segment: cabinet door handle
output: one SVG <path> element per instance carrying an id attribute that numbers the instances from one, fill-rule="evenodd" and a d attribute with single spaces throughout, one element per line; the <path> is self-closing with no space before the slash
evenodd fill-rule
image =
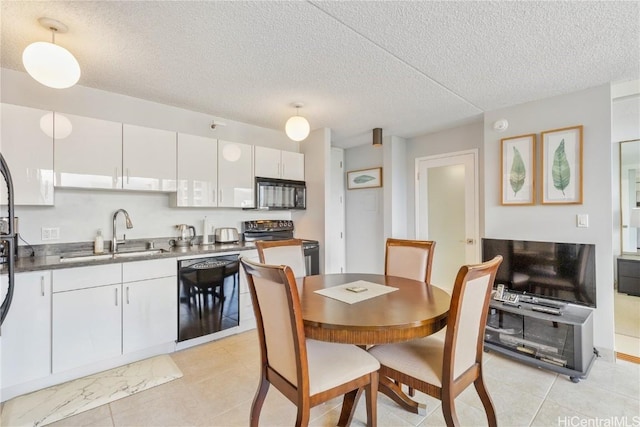
<path id="1" fill-rule="evenodd" d="M 114 188 L 117 185 L 118 173 L 118 167 L 114 168 L 113 183 Z"/>
<path id="2" fill-rule="evenodd" d="M 40 279 L 41 285 L 41 296 L 45 297 L 45 289 L 44 280 L 44 276 L 41 276 L 41 281 Z"/>
<path id="3" fill-rule="evenodd" d="M 129 295 L 129 291 L 130 289 L 128 285 L 126 288 L 126 303 L 129 304 L 130 304 Z"/>
<path id="4" fill-rule="evenodd" d="M 118 290 L 116 287 L 115 292 L 115 306 L 118 306 Z"/>
<path id="5" fill-rule="evenodd" d="M 221 189 L 219 189 L 219 203 L 222 203 L 223 199 L 223 190 Z"/>
<path id="6" fill-rule="evenodd" d="M 130 178 L 129 168 L 126 168 L 126 180 L 127 184 L 129 184 Z"/>
<path id="7" fill-rule="evenodd" d="M 212 191 L 212 200 L 213 204 L 216 204 L 217 202 L 217 192 L 214 188 Z"/>

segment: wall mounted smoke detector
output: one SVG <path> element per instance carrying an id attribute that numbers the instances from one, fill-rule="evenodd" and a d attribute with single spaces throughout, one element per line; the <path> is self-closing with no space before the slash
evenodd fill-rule
<path id="1" fill-rule="evenodd" d="M 500 132 L 501 132 L 505 131 L 508 127 L 508 121 L 505 119 L 502 119 L 495 121 L 493 127 L 495 131 Z"/>

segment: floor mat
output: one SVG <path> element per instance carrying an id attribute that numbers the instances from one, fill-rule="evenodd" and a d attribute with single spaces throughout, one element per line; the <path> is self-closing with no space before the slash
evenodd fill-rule
<path id="1" fill-rule="evenodd" d="M 182 377 L 182 373 L 169 355 L 161 355 L 67 382 L 12 399 L 4 403 L 1 416 L 0 425 L 5 426 L 43 426 L 131 395 L 136 393 L 173 380 Z"/>

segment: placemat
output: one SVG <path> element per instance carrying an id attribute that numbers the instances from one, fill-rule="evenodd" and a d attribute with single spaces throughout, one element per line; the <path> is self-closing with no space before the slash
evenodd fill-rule
<path id="1" fill-rule="evenodd" d="M 315 292 L 324 296 L 350 304 L 352 304 L 372 298 L 398 290 L 397 288 L 378 284 L 362 280 L 356 281 L 333 287 L 317 290 Z M 363 291 L 355 292 L 349 289 L 359 290 L 364 289 Z"/>

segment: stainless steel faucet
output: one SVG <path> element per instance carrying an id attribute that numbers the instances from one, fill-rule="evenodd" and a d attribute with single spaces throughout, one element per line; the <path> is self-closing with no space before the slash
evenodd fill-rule
<path id="1" fill-rule="evenodd" d="M 117 240 L 117 230 L 116 223 L 117 217 L 119 213 L 123 213 L 125 217 L 126 226 L 127 230 L 133 228 L 132 222 L 128 213 L 125 209 L 118 209 L 113 215 L 113 223 L 112 230 L 113 234 L 112 243 L 112 253 L 116 253 L 118 249 L 118 244 L 126 244 L 126 234 L 124 234 L 122 240 Z"/>

